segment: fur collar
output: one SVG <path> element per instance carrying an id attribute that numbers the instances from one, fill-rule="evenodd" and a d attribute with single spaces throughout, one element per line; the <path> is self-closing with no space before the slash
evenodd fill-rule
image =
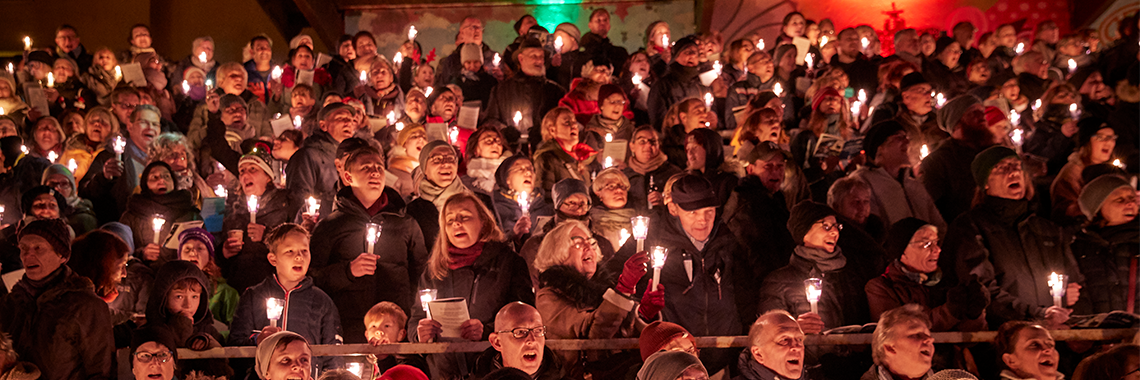
<path id="1" fill-rule="evenodd" d="M 590 279 L 569 266 L 561 265 L 549 268 L 539 275 L 540 288 L 551 288 L 557 294 L 571 303 L 578 309 L 594 309 L 599 306 L 608 287 L 597 280 L 606 277 L 601 273 L 601 269 Z"/>

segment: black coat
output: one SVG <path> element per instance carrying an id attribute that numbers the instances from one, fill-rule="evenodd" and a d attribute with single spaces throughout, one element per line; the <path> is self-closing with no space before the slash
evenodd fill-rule
<path id="1" fill-rule="evenodd" d="M 42 180 L 42 174 L 52 163 L 44 158 L 26 155 L 5 173 L 0 174 L 0 204 L 6 205 L 5 211 L 0 217 L 0 225 L 7 224 L 15 225 L 23 218 L 23 214 L 30 210 L 20 210 L 22 204 L 21 200 L 23 193 L 40 184 Z"/>
<path id="2" fill-rule="evenodd" d="M 656 128 L 660 130 L 666 114 L 671 107 L 682 100 L 689 98 L 698 98 L 703 99 L 703 95 L 712 91 L 709 87 L 703 85 L 699 78 L 699 69 L 695 67 L 687 67 L 675 62 L 668 65 L 668 70 L 651 86 L 647 104 L 651 123 Z"/>
<path id="3" fill-rule="evenodd" d="M 1079 268 L 1070 250 L 1071 237 L 1051 221 L 1037 216 L 1029 210 L 1029 200 L 1009 200 L 987 196 L 983 202 L 960 217 L 949 227 L 939 265 L 943 268 L 956 268 L 958 279 L 944 278 L 954 283 L 975 274 L 991 293 L 991 302 L 987 310 L 989 326 L 999 326 L 1008 320 L 1029 320 L 1042 318 L 1046 308 L 1053 304 L 1047 280 L 1052 271 L 1069 275 L 1069 282 L 1083 282 Z"/>
<path id="4" fill-rule="evenodd" d="M 783 309 L 794 315 L 799 315 L 810 311 L 810 305 L 805 292 L 804 280 L 810 278 L 821 278 L 823 282 L 822 296 L 818 302 L 818 313 L 821 317 L 826 329 L 855 324 L 864 324 L 870 321 L 867 299 L 863 289 L 866 282 L 858 273 L 858 268 L 851 264 L 850 258 L 846 267 L 823 273 L 812 261 L 792 253 L 788 265 L 771 273 L 765 280 L 760 290 L 760 310 Z"/>
<path id="5" fill-rule="evenodd" d="M 250 215 L 246 201 L 247 197 L 236 191 L 231 193 L 226 202 L 226 214 L 223 220 L 223 236 L 233 229 L 243 231 L 243 247 L 235 256 L 227 258 L 222 254 L 217 254 L 217 263 L 228 283 L 239 292 L 244 292 L 248 287 L 256 285 L 275 273 L 275 268 L 269 264 L 267 257 L 269 250 L 263 241 L 253 242 L 248 233 L 248 225 L 250 221 Z M 270 184 L 259 200 L 256 222 L 266 227 L 265 233 L 282 224 L 293 221 L 298 212 L 304 206 L 304 200 L 284 190 L 280 190 Z"/>
<path id="6" fill-rule="evenodd" d="M 382 301 L 394 302 L 410 315 L 419 274 L 423 271 L 427 257 L 420 228 L 411 217 L 405 214 L 405 204 L 397 192 L 389 187 L 383 191 L 388 203 L 377 215 L 370 215 L 354 194 L 351 187 L 345 187 L 337 194 L 335 211 L 315 226 L 311 240 L 312 261 L 309 272 L 318 287 L 328 293 L 339 310 L 346 343 L 366 343 L 363 317 L 372 306 Z M 383 232 L 375 244 L 377 256 L 376 273 L 356 278 L 351 275 L 350 262 L 366 251 L 365 223 L 380 223 Z"/>
<path id="7" fill-rule="evenodd" d="M 325 199 L 337 193 L 336 185 L 338 181 L 337 173 L 334 161 L 336 150 L 339 143 L 333 139 L 329 133 L 318 129 L 310 136 L 305 139 L 301 147 L 290 159 L 286 169 L 286 175 L 288 179 L 286 183 L 287 189 L 303 198 L 310 196 Z"/>
<path id="8" fill-rule="evenodd" d="M 460 297 L 466 299 L 470 318 L 479 320 L 484 324 L 481 340 L 486 340 L 494 328 L 494 318 L 500 308 L 509 303 L 518 301 L 534 305 L 534 294 L 525 262 L 514 252 L 509 243 L 487 242 L 474 264 L 449 271 L 448 276 L 442 279 L 433 278 L 429 271 L 424 271 L 419 280 L 419 289 L 437 289 L 437 299 Z M 427 356 L 433 379 L 450 379 L 466 375 L 457 368 L 460 355 L 452 355 L 437 354 Z M 420 320 L 426 318 L 426 313 L 417 299 L 408 320 L 408 340 L 412 342 L 420 342 L 416 328 Z M 475 354 L 468 354 L 461 360 L 466 360 L 468 369 L 474 368 Z"/>
<path id="9" fill-rule="evenodd" d="M 544 347 L 543 357 L 543 361 L 539 369 L 532 377 L 535 380 L 561 380 L 570 378 L 565 376 L 564 370 L 556 355 L 548 348 Z M 491 347 L 480 353 L 475 363 L 474 369 L 472 373 L 474 379 L 483 378 L 491 373 L 503 368 L 502 360 L 502 356 L 500 352 Z"/>
<path id="10" fill-rule="evenodd" d="M 1081 299 L 1074 307 L 1077 314 L 1105 313 L 1116 310 L 1124 310 L 1135 314 L 1136 310 L 1127 310 L 1129 288 L 1129 268 L 1140 256 L 1140 227 L 1134 221 L 1122 225 L 1107 227 L 1088 227 L 1076 234 L 1076 240 L 1071 246 L 1072 252 L 1087 282 L 1081 292 Z M 1140 296 L 1140 289 L 1132 289 L 1131 294 Z"/>
<path id="11" fill-rule="evenodd" d="M 154 233 L 152 221 L 155 215 L 162 215 L 166 221 L 159 233 L 159 244 L 163 245 L 170 237 L 175 223 L 198 220 L 202 220 L 199 209 L 195 206 L 191 193 L 187 190 L 177 190 L 163 195 L 137 193 L 131 195 L 126 204 L 126 209 L 119 221 L 131 228 L 133 232 L 134 244 L 136 255 L 141 258 L 143 249 L 149 244 L 154 243 Z M 178 259 L 177 251 L 163 248 L 158 264 Z"/>
<path id="12" fill-rule="evenodd" d="M 493 121 L 509 127 L 502 129 L 505 139 L 513 146 L 520 138 L 520 128 L 528 131 L 528 140 L 532 149 L 542 140 L 541 133 L 541 123 L 547 112 L 557 107 L 559 102 L 566 92 L 565 88 L 544 77 L 536 77 L 528 76 L 520 72 L 499 82 L 492 93 L 486 108 L 486 117 L 482 119 L 487 122 Z M 518 126 L 514 123 L 513 119 L 516 112 L 521 112 L 522 119 Z"/>
<path id="13" fill-rule="evenodd" d="M 224 339 L 214 326 L 214 321 L 208 302 L 211 296 L 211 282 L 204 273 L 193 262 L 174 260 L 162 265 L 155 274 L 155 278 L 146 307 L 146 316 L 147 324 L 143 327 L 162 326 L 170 329 L 174 334 L 178 348 L 190 348 L 195 341 L 205 340 L 210 348 L 219 347 Z M 166 306 L 168 295 L 177 283 L 189 279 L 196 281 L 202 288 L 198 308 L 191 319 L 179 314 L 172 314 Z M 195 370 L 211 376 L 232 376 L 233 371 L 226 363 L 226 359 L 212 359 L 208 360 L 192 360 L 180 361 L 177 366 L 180 372 L 185 374 Z"/>
<path id="14" fill-rule="evenodd" d="M 243 293 L 230 330 L 228 344 L 236 346 L 255 346 L 258 334 L 253 331 L 270 325 L 267 317 L 265 300 L 271 297 L 284 301 L 283 312 L 277 326 L 285 330 L 300 334 L 311 344 L 342 344 L 340 318 L 336 307 L 330 297 L 320 289 L 314 286 L 312 277 L 307 277 L 293 289 L 284 289 L 277 280 L 276 276 L 272 275 L 264 279 L 261 283 L 249 288 Z M 326 358 L 319 358 L 321 364 L 332 364 Z M 364 324 L 361 319 L 357 324 Z"/>
<path id="15" fill-rule="evenodd" d="M 921 179 L 925 188 L 945 221 L 955 220 L 959 215 L 970 209 L 971 204 L 976 187 L 970 166 L 974 158 L 982 149 L 968 146 L 955 139 L 948 139 L 928 156 L 922 163 L 922 172 Z"/>
<path id="16" fill-rule="evenodd" d="M 640 213 L 644 213 L 649 210 L 648 195 L 651 192 L 663 192 L 665 185 L 670 177 L 681 172 L 680 168 L 668 162 L 664 162 L 655 169 L 645 174 L 638 173 L 628 166 L 622 169 L 623 174 L 629 179 L 630 185 L 627 195 L 627 207 L 631 207 L 635 209 Z"/>
<path id="17" fill-rule="evenodd" d="M 15 286 L 12 291 L 0 304 L 0 330 L 10 335 L 13 341 L 13 347 L 21 360 L 33 363 L 41 370 L 41 379 L 48 380 L 81 379 L 111 379 L 114 360 L 114 342 L 108 309 L 105 302 L 95 295 L 92 283 L 88 279 L 75 274 L 69 267 L 63 266 L 46 278 L 47 284 L 36 290 L 25 275 Z"/>
<path id="18" fill-rule="evenodd" d="M 725 207 L 723 218 L 726 224 L 733 226 L 732 231 L 742 246 L 750 248 L 746 266 L 751 270 L 752 288 L 759 288 L 764 278 L 770 273 L 787 265 L 789 256 L 796 244 L 786 226 L 790 214 L 783 193 L 778 191 L 772 195 L 762 184 L 757 176 L 746 176 L 734 191 Z"/>

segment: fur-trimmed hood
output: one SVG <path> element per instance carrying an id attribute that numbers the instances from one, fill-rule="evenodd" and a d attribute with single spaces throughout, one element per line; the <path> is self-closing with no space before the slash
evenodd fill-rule
<path id="1" fill-rule="evenodd" d="M 576 308 L 589 310 L 596 309 L 602 302 L 608 287 L 601 280 L 610 277 L 602 273 L 603 269 L 600 265 L 592 278 L 588 278 L 570 266 L 558 265 L 549 268 L 539 275 L 540 288 L 551 288 L 556 294 L 565 299 Z"/>

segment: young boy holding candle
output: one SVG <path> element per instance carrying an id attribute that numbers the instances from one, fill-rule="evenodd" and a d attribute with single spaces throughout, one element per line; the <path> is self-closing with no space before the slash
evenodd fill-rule
<path id="1" fill-rule="evenodd" d="M 374 305 L 364 316 L 364 324 L 366 331 L 366 338 L 369 343 L 375 346 L 402 342 L 406 341 L 406 332 L 407 314 L 396 303 L 384 301 Z M 428 374 L 428 369 L 426 361 L 422 355 L 377 355 L 377 365 L 382 373 L 386 372 L 393 367 L 400 364 L 413 365 Z"/>
<path id="2" fill-rule="evenodd" d="M 339 344 L 343 342 L 340 333 L 340 321 L 338 311 L 330 297 L 323 291 L 313 285 L 313 279 L 307 275 L 311 258 L 309 251 L 309 232 L 299 225 L 287 222 L 266 233 L 265 241 L 269 251 L 267 259 L 277 272 L 260 283 L 249 288 L 243 294 L 234 319 L 229 340 L 230 345 L 256 345 L 273 333 L 284 330 L 294 332 L 304 337 L 312 344 Z M 277 320 L 271 321 L 267 313 L 267 305 L 272 297 L 281 308 L 279 315 L 273 315 Z M 321 362 L 322 366 L 333 364 Z"/>

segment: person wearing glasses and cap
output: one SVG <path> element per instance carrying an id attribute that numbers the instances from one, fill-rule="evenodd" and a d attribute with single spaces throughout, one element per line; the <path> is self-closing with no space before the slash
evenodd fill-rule
<path id="1" fill-rule="evenodd" d="M 174 333 L 165 326 L 150 326 L 135 331 L 131 340 L 131 371 L 135 380 L 174 380 L 178 357 L 177 352 L 177 339 Z"/>
<path id="2" fill-rule="evenodd" d="M 498 312 L 495 319 L 494 330 L 488 338 L 492 346 L 482 353 L 476 363 L 474 374 L 478 379 L 498 369 L 506 367 L 519 369 L 537 380 L 557 380 L 565 378 L 562 365 L 552 351 L 545 347 L 547 328 L 543 323 L 542 315 L 533 306 L 520 302 L 512 302 L 502 307 Z"/>

